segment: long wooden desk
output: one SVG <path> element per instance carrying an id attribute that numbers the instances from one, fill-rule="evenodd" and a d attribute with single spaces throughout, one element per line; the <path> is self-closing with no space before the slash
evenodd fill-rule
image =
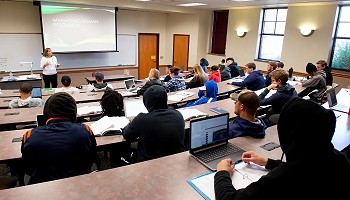
<path id="1" fill-rule="evenodd" d="M 4 90 L 11 89 L 18 89 L 23 82 L 28 82 L 34 87 L 42 87 L 42 80 L 40 74 L 35 74 L 36 76 L 36 78 L 32 79 L 24 79 L 22 78 L 27 76 L 20 76 L 18 77 L 23 77 L 13 81 L 8 81 L 8 77 L 3 77 L 0 81 L 0 89 Z M 14 76 L 17 77 L 19 76 Z"/>
<path id="2" fill-rule="evenodd" d="M 187 151 L 184 152 L 152 160 L 121 167 L 88 174 L 59 180 L 8 189 L 0 191 L 1 198 L 9 200 L 14 199 L 33 199 L 37 200 L 44 199 L 48 199 L 52 200 L 59 199 L 150 199 L 154 200 L 161 199 L 173 200 L 184 199 L 203 199 L 200 194 L 193 189 L 186 181 L 191 178 L 207 173 L 210 171 L 196 160 Z M 280 158 L 282 154 L 281 148 L 277 148 L 271 151 L 264 150 L 259 146 L 270 142 L 274 142 L 279 143 L 278 138 L 275 132 L 271 132 L 262 139 L 257 139 L 249 137 L 243 137 L 231 139 L 230 142 L 246 150 L 251 150 L 255 151 L 261 155 L 276 159 Z"/>
<path id="3" fill-rule="evenodd" d="M 105 82 L 116 81 L 124 80 L 134 78 L 134 76 L 130 75 L 126 75 L 122 74 L 120 75 L 108 75 L 104 76 L 104 80 Z M 86 80 L 88 84 L 95 83 L 96 83 L 95 77 L 85 77 Z"/>

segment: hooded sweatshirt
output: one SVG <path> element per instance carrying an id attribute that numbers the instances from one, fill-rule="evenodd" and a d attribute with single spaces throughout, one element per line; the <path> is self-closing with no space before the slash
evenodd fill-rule
<path id="1" fill-rule="evenodd" d="M 256 91 L 265 87 L 265 83 L 264 79 L 263 74 L 261 71 L 255 70 L 247 76 L 242 82 L 232 82 L 232 86 L 233 85 L 241 87 L 247 87 L 248 90 Z"/>
<path id="2" fill-rule="evenodd" d="M 134 141 L 138 139 L 138 154 L 137 161 L 143 161 L 161 157 L 181 152 L 185 150 L 184 142 L 185 134 L 185 124 L 182 115 L 179 111 L 173 109 L 169 109 L 167 103 L 167 92 L 162 86 L 154 85 L 147 89 L 143 96 L 143 102 L 149 113 L 140 113 L 127 125 L 123 131 L 124 138 L 128 141 Z"/>
<path id="3" fill-rule="evenodd" d="M 91 85 L 90 83 L 88 86 L 87 91 L 104 91 L 108 89 L 109 89 L 113 90 L 113 86 L 111 84 L 105 83 L 97 84 L 99 83 L 94 83 Z"/>
<path id="4" fill-rule="evenodd" d="M 217 84 L 215 81 L 211 80 L 212 81 L 207 81 L 205 84 L 206 91 L 206 95 L 203 94 L 205 93 L 201 90 L 199 90 L 198 95 L 200 98 L 197 100 L 193 102 L 190 102 L 184 106 L 182 107 L 188 107 L 197 105 L 204 104 L 212 102 L 214 102 L 217 100 L 218 88 Z"/>
<path id="5" fill-rule="evenodd" d="M 208 80 L 214 80 L 216 83 L 221 82 L 221 76 L 219 70 L 215 70 L 214 72 L 213 70 L 211 74 L 208 78 Z"/>
<path id="6" fill-rule="evenodd" d="M 231 138 L 243 136 L 250 136 L 256 138 L 264 138 L 265 136 L 265 129 L 267 128 L 264 122 L 261 120 L 257 118 L 255 118 L 255 122 L 252 122 L 248 120 L 242 118 L 238 116 L 234 119 L 235 120 L 229 122 L 229 137 Z"/>
<path id="7" fill-rule="evenodd" d="M 41 99 L 39 98 L 35 98 L 29 97 L 26 99 L 24 99 L 24 100 L 18 97 L 19 98 L 14 99 L 9 102 L 9 108 L 13 109 L 16 108 L 34 107 L 40 107 L 44 106 L 45 102 Z"/>
<path id="8" fill-rule="evenodd" d="M 322 70 L 318 70 L 313 77 L 309 79 L 302 82 L 302 87 L 308 88 L 304 90 L 310 92 L 313 90 L 317 89 L 319 91 L 310 95 L 309 94 L 310 98 L 316 98 L 321 97 L 321 96 L 324 92 L 326 89 L 326 75 L 324 71 Z M 299 94 L 300 97 L 302 97 L 302 94 Z"/>
<path id="9" fill-rule="evenodd" d="M 260 105 L 261 106 L 271 105 L 272 107 L 272 114 L 279 114 L 282 108 L 285 104 L 286 102 L 292 98 L 297 96 L 297 93 L 294 87 L 293 87 L 288 83 L 286 83 L 286 84 L 280 87 L 278 87 L 276 93 L 272 94 L 270 97 L 266 98 L 265 99 L 266 95 L 271 91 L 267 89 L 266 89 L 259 95 Z"/>
<path id="10" fill-rule="evenodd" d="M 270 170 L 268 174 L 263 176 L 257 181 L 251 184 L 245 188 L 236 190 L 232 185 L 230 174 L 226 171 L 220 171 L 216 173 L 214 180 L 216 200 L 226 199 L 259 199 L 263 200 L 286 199 L 323 199 L 329 195 L 334 199 L 344 199 L 348 194 L 348 185 L 344 184 L 342 180 L 350 180 L 350 164 L 344 154 L 334 149 L 333 145 L 331 141 L 335 130 L 336 118 L 332 110 L 326 109 L 314 102 L 296 97 L 286 103 L 281 112 L 277 126 L 279 139 L 282 150 L 285 154 L 286 162 L 269 159 L 265 168 Z"/>

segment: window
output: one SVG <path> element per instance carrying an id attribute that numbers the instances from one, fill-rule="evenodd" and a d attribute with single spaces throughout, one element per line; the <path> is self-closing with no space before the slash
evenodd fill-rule
<path id="1" fill-rule="evenodd" d="M 228 17 L 229 11 L 227 10 L 221 10 L 217 11 L 214 11 L 213 22 L 212 38 L 211 43 L 211 53 L 221 54 L 225 54 L 226 44 L 227 29 L 228 23 Z"/>
<path id="2" fill-rule="evenodd" d="M 275 8 L 275 9 L 263 9 L 262 27 L 261 25 L 260 41 L 258 59 L 269 60 L 279 61 L 281 57 L 285 28 L 287 13 L 288 8 L 278 8 L 280 9 Z"/>
<path id="3" fill-rule="evenodd" d="M 350 30 L 350 6 L 341 6 L 339 12 L 338 21 L 336 25 L 336 30 L 334 39 L 333 44 L 332 53 L 331 66 L 333 69 L 346 70 L 350 70 Z"/>

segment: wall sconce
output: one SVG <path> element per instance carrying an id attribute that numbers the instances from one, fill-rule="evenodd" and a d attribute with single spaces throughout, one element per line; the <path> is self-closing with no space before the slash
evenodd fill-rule
<path id="1" fill-rule="evenodd" d="M 247 32 L 241 29 L 238 29 L 237 32 L 237 36 L 242 38 L 243 37 L 245 36 Z"/>
<path id="2" fill-rule="evenodd" d="M 305 36 L 303 37 L 308 37 L 312 35 L 314 31 L 315 30 L 310 27 L 304 27 L 300 28 L 300 30 L 301 35 Z"/>

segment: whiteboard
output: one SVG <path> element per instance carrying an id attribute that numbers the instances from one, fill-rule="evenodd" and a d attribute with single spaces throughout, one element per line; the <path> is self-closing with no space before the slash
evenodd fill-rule
<path id="1" fill-rule="evenodd" d="M 136 59 L 137 53 L 136 35 L 118 34 L 117 37 L 117 48 L 119 52 L 83 53 L 61 54 L 54 54 L 57 58 L 58 62 L 63 65 L 57 69 L 72 69 L 81 68 L 104 67 L 127 66 L 133 66 L 137 65 Z M 28 64 L 20 65 L 20 62 L 33 62 L 33 71 L 41 70 L 40 64 L 42 49 L 42 38 L 41 34 L 0 34 L 0 71 L 11 71 L 15 72 L 24 71 L 30 71 L 30 65 Z"/>

